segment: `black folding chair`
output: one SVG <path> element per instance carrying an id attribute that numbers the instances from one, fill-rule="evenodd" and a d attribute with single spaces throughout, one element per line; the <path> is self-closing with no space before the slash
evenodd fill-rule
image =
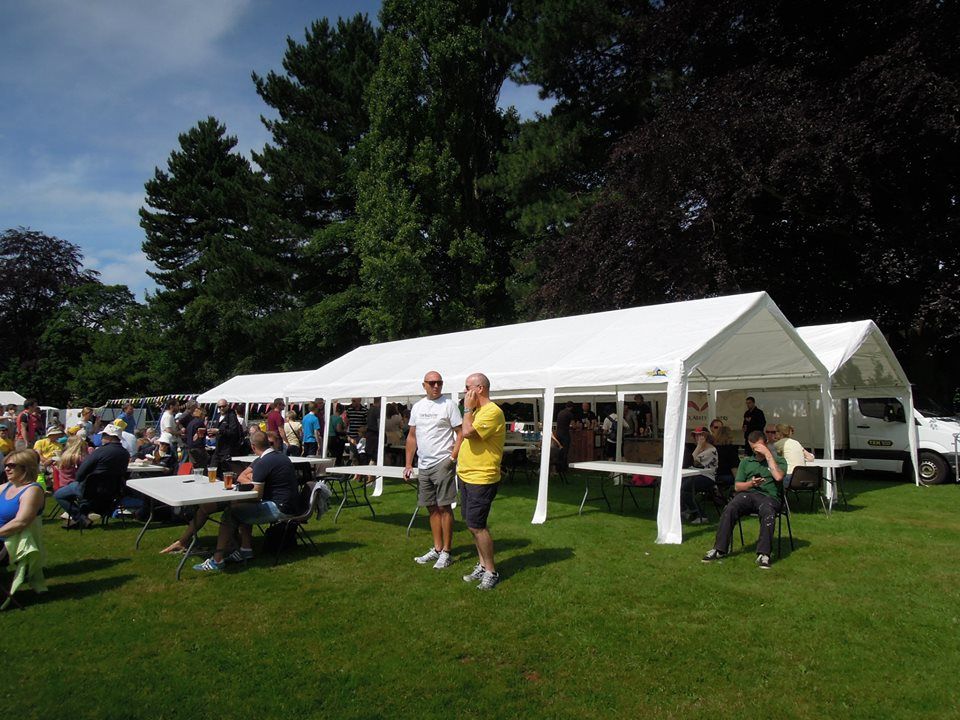
<path id="1" fill-rule="evenodd" d="M 12 605 L 19 609 L 24 610 L 23 606 L 12 594 L 8 583 L 5 581 L 0 584 L 0 607 L 8 607 Z M 10 558 L 4 544 L 0 542 L 0 565 Z"/>
<path id="2" fill-rule="evenodd" d="M 825 514 L 827 510 L 825 500 L 822 492 L 823 478 L 821 469 L 817 467 L 798 466 L 794 468 L 788 493 L 793 494 L 799 503 L 800 493 L 807 493 L 811 494 L 810 505 L 810 510 L 814 511 L 816 499 L 819 499 Z"/>
<path id="3" fill-rule="evenodd" d="M 288 517 L 270 524 L 269 528 L 281 527 L 274 560 L 274 566 L 279 563 L 280 556 L 292 531 L 295 540 L 306 546 L 308 544 L 316 550 L 318 548 L 303 527 L 315 513 L 318 519 L 325 513 L 329 506 L 329 501 L 332 495 L 331 489 L 325 482 L 315 481 L 309 481 L 306 486 L 309 496 L 307 507 L 303 512 L 295 516 Z"/>
<path id="4" fill-rule="evenodd" d="M 780 506 L 779 510 L 775 514 L 775 520 L 777 523 L 777 555 L 782 557 L 782 527 L 784 518 L 786 519 L 788 531 L 788 535 L 791 552 L 795 549 L 790 519 L 790 508 L 783 490 L 782 484 L 777 483 Z M 738 517 L 738 525 L 741 541 L 741 548 L 745 547 L 744 534 L 743 535 L 742 521 L 743 517 L 750 516 L 760 517 L 755 513 L 750 513 L 747 515 L 742 515 Z M 733 538 L 731 532 L 731 552 L 732 550 Z"/>

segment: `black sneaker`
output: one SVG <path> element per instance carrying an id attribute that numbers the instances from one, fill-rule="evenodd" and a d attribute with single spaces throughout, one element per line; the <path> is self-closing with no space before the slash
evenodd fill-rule
<path id="1" fill-rule="evenodd" d="M 757 556 L 756 562 L 760 569 L 771 569 L 771 563 L 769 555 L 761 554 Z"/>
<path id="2" fill-rule="evenodd" d="M 716 561 L 722 560 L 727 554 L 712 548 L 703 556 L 702 561 L 704 563 L 710 563 Z"/>

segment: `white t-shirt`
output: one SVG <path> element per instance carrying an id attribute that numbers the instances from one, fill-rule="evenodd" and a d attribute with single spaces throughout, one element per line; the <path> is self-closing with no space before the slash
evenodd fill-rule
<path id="1" fill-rule="evenodd" d="M 178 428 L 174 414 L 171 411 L 167 410 L 161 415 L 160 428 L 161 432 L 167 432 L 174 436 L 174 442 L 178 441 L 179 437 L 177 432 Z"/>
<path id="2" fill-rule="evenodd" d="M 428 469 L 450 456 L 455 442 L 454 428 L 462 426 L 462 416 L 456 404 L 448 396 L 442 396 L 435 400 L 423 398 L 413 405 L 410 416 L 409 426 L 416 429 L 417 450 L 419 459 L 418 465 L 419 469 Z"/>

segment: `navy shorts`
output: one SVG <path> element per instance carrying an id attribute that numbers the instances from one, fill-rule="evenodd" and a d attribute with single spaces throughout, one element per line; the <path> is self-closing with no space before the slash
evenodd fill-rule
<path id="1" fill-rule="evenodd" d="M 461 508 L 462 517 L 468 528 L 475 529 L 485 529 L 491 505 L 498 492 L 500 482 L 489 484 L 473 484 L 464 482 L 461 477 L 460 482 Z"/>

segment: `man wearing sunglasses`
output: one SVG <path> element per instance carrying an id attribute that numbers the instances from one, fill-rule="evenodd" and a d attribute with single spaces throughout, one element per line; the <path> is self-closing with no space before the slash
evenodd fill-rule
<path id="1" fill-rule="evenodd" d="M 474 539 L 479 561 L 472 572 L 462 577 L 465 582 L 479 581 L 478 589 L 491 591 L 501 580 L 495 566 L 493 541 L 487 526 L 489 510 L 496 495 L 501 477 L 500 470 L 505 440 L 505 420 L 503 412 L 489 397 L 490 381 L 483 373 L 474 373 L 466 379 L 464 403 L 463 442 L 459 456 L 457 471 L 461 483 L 461 497 L 463 518 Z"/>
<path id="2" fill-rule="evenodd" d="M 433 562 L 433 569 L 444 569 L 452 563 L 450 554 L 452 539 L 453 520 L 452 505 L 456 498 L 455 468 L 461 440 L 462 417 L 457 406 L 450 397 L 442 395 L 443 381 L 439 372 L 431 371 L 424 376 L 423 386 L 426 396 L 414 404 L 410 414 L 409 427 L 405 448 L 406 454 L 404 477 L 410 479 L 414 455 L 418 455 L 418 504 L 428 508 L 433 542 L 432 548 L 424 555 L 414 558 L 419 565 Z"/>

